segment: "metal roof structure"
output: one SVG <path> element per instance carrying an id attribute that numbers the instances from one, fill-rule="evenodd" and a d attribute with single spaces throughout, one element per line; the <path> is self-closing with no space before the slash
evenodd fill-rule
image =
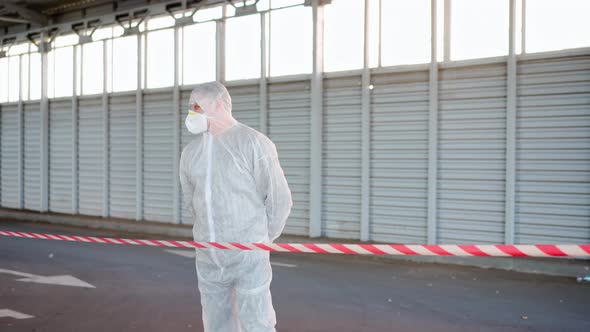
<path id="1" fill-rule="evenodd" d="M 198 8 L 204 5 L 211 5 L 226 2 L 233 4 L 240 3 L 245 4 L 241 1 L 221 0 L 184 0 L 180 1 L 128 0 L 77 0 L 73 1 L 59 0 L 35 0 L 31 1 L 13 0 L 2 0 L 0 4 L 0 38 L 15 38 L 21 40 L 26 38 L 26 34 L 57 27 L 61 30 L 70 30 L 72 24 L 82 24 L 87 25 L 90 20 L 102 25 L 115 23 L 116 17 L 129 12 L 132 17 L 134 11 L 140 11 L 144 15 L 152 15 L 163 14 L 168 11 L 180 9 Z"/>

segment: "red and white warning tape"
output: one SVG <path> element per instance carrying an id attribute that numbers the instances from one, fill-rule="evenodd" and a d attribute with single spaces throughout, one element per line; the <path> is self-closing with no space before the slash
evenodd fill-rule
<path id="1" fill-rule="evenodd" d="M 0 231 L 1 236 L 81 242 L 111 244 L 135 245 L 205 249 L 210 248 L 226 250 L 259 250 L 277 252 L 313 253 L 332 254 L 390 255 L 450 256 L 515 257 L 590 257 L 590 244 L 547 244 L 525 245 L 475 245 L 471 244 L 465 245 L 414 245 L 392 244 L 315 244 L 305 243 L 301 244 L 281 243 L 266 244 L 262 243 L 238 243 L 232 242 L 228 243 L 135 239 L 113 238 L 30 233 L 7 231 Z"/>

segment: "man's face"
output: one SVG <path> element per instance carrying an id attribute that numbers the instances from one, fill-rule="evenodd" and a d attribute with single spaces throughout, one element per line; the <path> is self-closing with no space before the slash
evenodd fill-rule
<path id="1" fill-rule="evenodd" d="M 202 114 L 204 114 L 204 112 L 200 106 L 201 105 L 195 104 L 194 103 L 191 107 L 191 111 Z"/>

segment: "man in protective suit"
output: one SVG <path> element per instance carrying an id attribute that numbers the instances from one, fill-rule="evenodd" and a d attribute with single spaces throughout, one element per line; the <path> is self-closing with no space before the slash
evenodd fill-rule
<path id="1" fill-rule="evenodd" d="M 279 162 L 275 146 L 266 136 L 238 122 L 233 118 L 231 98 L 225 87 L 217 81 L 196 86 L 190 96 L 189 113 L 185 121 L 188 130 L 197 136 L 183 149 L 180 162 L 180 179 L 186 208 L 190 210 L 194 221 L 193 234 L 195 241 L 214 242 L 271 243 L 281 234 L 292 205 L 291 193 Z M 196 249 L 196 267 L 202 307 L 204 330 L 208 332 L 260 332 L 275 331 L 276 318 L 271 299 L 270 286 L 272 274 L 268 252 L 207 249 Z"/>

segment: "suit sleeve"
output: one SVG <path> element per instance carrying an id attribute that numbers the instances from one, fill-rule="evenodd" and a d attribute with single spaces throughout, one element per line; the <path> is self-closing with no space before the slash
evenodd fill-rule
<path id="1" fill-rule="evenodd" d="M 284 228 L 292 206 L 292 196 L 285 176 L 279 161 L 275 145 L 266 138 L 260 144 L 260 150 L 259 155 L 255 156 L 256 160 L 254 164 L 254 176 L 259 194 L 263 198 L 267 217 L 269 238 L 271 242 L 280 236 Z"/>

